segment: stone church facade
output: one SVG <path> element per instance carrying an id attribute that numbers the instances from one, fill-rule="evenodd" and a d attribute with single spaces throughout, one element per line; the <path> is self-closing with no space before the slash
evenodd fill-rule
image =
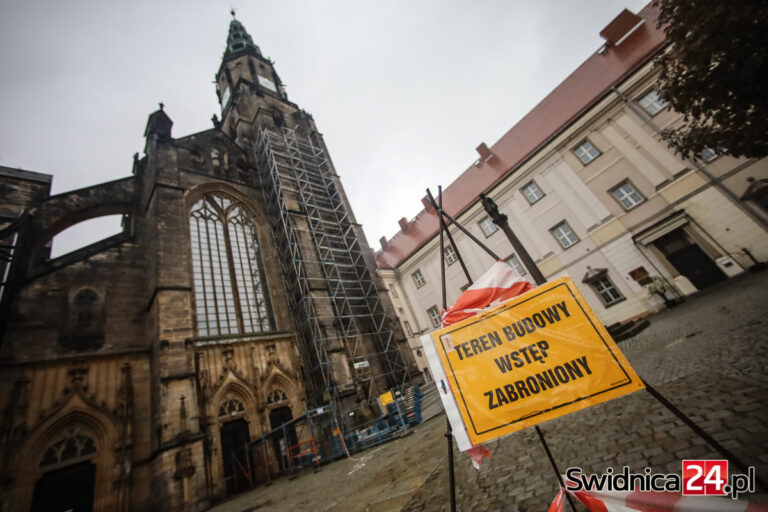
<path id="1" fill-rule="evenodd" d="M 50 175 L 0 167 L 0 414 L 0 511 L 48 510 L 52 503 L 76 510 L 200 510 L 232 491 L 231 450 L 263 435 L 312 408 L 332 404 L 343 430 L 377 415 L 375 395 L 404 385 L 417 372 L 388 298 L 373 269 L 372 253 L 353 215 L 312 117 L 288 100 L 277 73 L 238 21 L 233 19 L 216 84 L 223 112 L 211 130 L 179 138 L 171 137 L 172 120 L 162 108 L 148 116 L 145 156 L 136 155 L 131 177 L 50 196 Z M 123 232 L 58 258 L 49 258 L 51 237 L 88 218 L 123 214 Z M 267 471 L 280 471 L 274 456 Z"/>

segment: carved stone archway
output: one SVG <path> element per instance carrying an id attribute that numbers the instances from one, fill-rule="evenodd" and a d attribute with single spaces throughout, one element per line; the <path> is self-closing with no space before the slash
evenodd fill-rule
<path id="1" fill-rule="evenodd" d="M 80 454 L 71 460 L 79 462 L 90 461 L 95 467 L 93 490 L 93 502 L 94 510 L 119 510 L 127 508 L 127 503 L 118 503 L 121 498 L 127 500 L 129 493 L 124 493 L 119 496 L 114 493 L 114 483 L 116 459 L 115 447 L 118 440 L 117 431 L 113 421 L 107 414 L 84 401 L 79 393 L 74 393 L 59 411 L 40 424 L 33 428 L 16 454 L 14 462 L 15 473 L 17 478 L 11 502 L 14 510 L 29 510 L 31 506 L 36 482 L 49 470 L 65 466 L 67 459 L 52 462 L 51 457 L 58 443 L 66 442 L 70 439 L 80 437 Z"/>

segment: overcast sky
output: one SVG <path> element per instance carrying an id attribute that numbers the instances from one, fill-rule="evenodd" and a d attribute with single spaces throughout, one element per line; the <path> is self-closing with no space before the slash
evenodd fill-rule
<path id="1" fill-rule="evenodd" d="M 413 218 L 420 209 L 426 187 L 446 186 L 478 158 L 474 148 L 482 141 L 491 145 L 602 44 L 598 32 L 625 7 L 637 13 L 647 0 L 470 1 L 424 0 L 360 1 L 284 0 L 236 2 L 237 15 L 265 56 L 272 59 L 292 101 L 312 114 L 326 141 L 356 215 L 373 247 L 379 248 L 378 239 L 396 234 L 399 217 Z M 173 135 L 179 137 L 211 128 L 211 115 L 220 113 L 213 82 L 225 45 L 232 1 L 208 0 L 111 2 L 107 1 L 0 0 L 0 165 L 53 174 L 54 194 L 130 175 L 133 153 L 143 150 L 143 133 L 147 116 L 162 101 L 174 122 Z M 59 254 L 82 245 L 86 237 L 101 238 L 119 230 L 114 222 L 56 238 L 54 250 Z"/>

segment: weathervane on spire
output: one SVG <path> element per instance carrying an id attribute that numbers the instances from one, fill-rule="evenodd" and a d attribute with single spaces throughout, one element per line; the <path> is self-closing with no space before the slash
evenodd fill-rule
<path id="1" fill-rule="evenodd" d="M 236 11 L 234 7 L 231 7 L 230 14 L 232 15 L 233 19 L 235 19 Z"/>

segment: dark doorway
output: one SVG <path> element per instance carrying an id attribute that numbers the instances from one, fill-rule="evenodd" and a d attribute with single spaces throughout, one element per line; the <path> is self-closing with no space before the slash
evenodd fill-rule
<path id="1" fill-rule="evenodd" d="M 87 461 L 47 472 L 35 483 L 31 512 L 62 512 L 66 511 L 79 512 L 89 512 L 93 510 L 95 471 L 96 467 L 92 462 Z"/>
<path id="2" fill-rule="evenodd" d="M 679 228 L 653 242 L 676 269 L 683 275 L 688 278 L 697 289 L 701 290 L 728 278 L 716 264 L 692 239 L 683 229 Z"/>
<path id="3" fill-rule="evenodd" d="M 246 448 L 250 440 L 248 425 L 244 419 L 239 419 L 222 424 L 220 431 L 224 474 L 227 484 L 227 492 L 231 494 L 248 489 L 251 485 L 250 475 L 252 466 L 249 460 L 250 451 Z"/>
<path id="4" fill-rule="evenodd" d="M 270 413 L 270 424 L 273 431 L 280 428 L 282 425 L 287 424 L 284 429 L 277 430 L 273 435 L 273 441 L 274 451 L 279 463 L 280 471 L 283 471 L 289 467 L 290 461 L 288 452 L 289 448 L 298 444 L 298 440 L 294 424 L 290 422 L 293 420 L 291 409 L 287 406 L 283 406 L 272 410 Z"/>

